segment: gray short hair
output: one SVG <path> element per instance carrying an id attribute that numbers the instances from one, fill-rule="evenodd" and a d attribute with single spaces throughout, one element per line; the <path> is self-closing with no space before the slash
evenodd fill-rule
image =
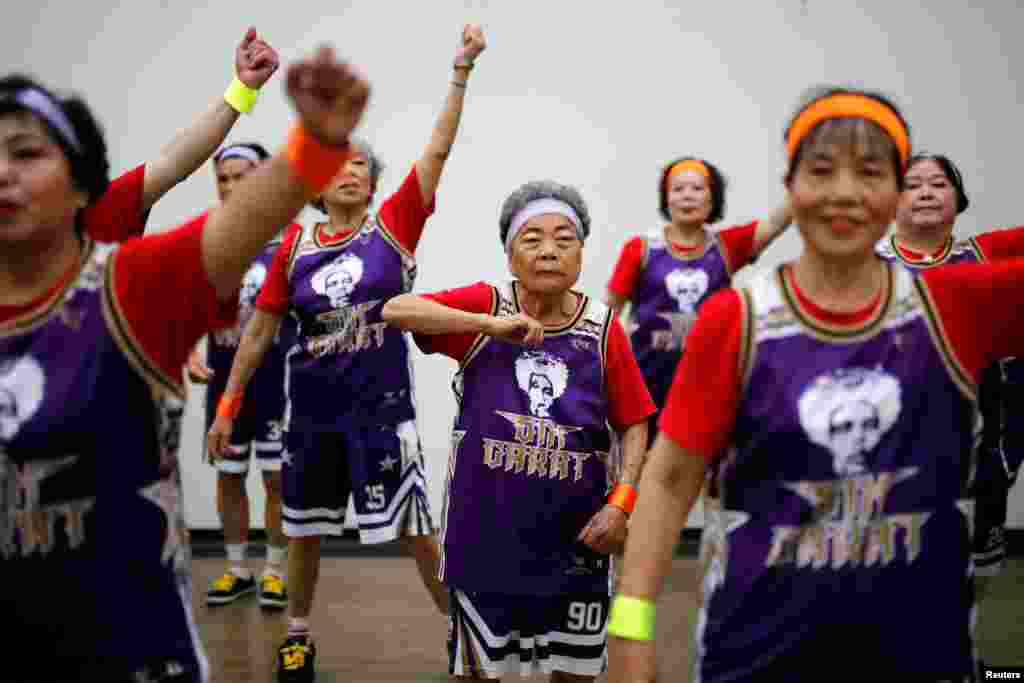
<path id="1" fill-rule="evenodd" d="M 353 138 L 350 142 L 350 148 L 366 159 L 369 168 L 370 190 L 370 203 L 372 204 L 373 199 L 377 190 L 380 178 L 385 167 L 381 159 L 375 152 L 373 148 L 368 141 L 362 138 Z M 326 207 L 322 199 L 318 197 L 310 204 L 323 213 L 327 213 Z"/>
<path id="2" fill-rule="evenodd" d="M 552 180 L 530 181 L 511 193 L 502 203 L 499 221 L 501 243 L 504 248 L 513 217 L 528 204 L 533 201 L 547 198 L 559 200 L 569 205 L 577 214 L 581 222 L 580 226 L 584 241 L 589 236 L 591 220 L 587 206 L 581 194 L 576 188 L 562 184 Z"/>

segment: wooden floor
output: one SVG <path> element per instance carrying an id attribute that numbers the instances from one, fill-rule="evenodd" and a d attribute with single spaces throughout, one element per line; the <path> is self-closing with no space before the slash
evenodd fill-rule
<path id="1" fill-rule="evenodd" d="M 324 558 L 312 621 L 317 647 L 318 683 L 400 683 L 448 680 L 446 651 L 447 619 L 438 614 L 419 580 L 412 559 L 385 557 Z M 264 683 L 274 681 L 275 650 L 285 634 L 284 614 L 261 612 L 254 596 L 248 596 L 231 605 L 209 609 L 203 600 L 208 582 L 225 568 L 223 559 L 198 559 L 194 561 L 194 609 L 211 665 L 211 680 L 217 683 Z M 979 647 L 986 662 L 1006 666 L 1024 666 L 1024 558 L 1016 558 L 994 585 L 979 626 Z M 674 634 L 678 647 L 661 647 L 660 670 L 672 681 L 689 681 L 691 676 L 693 620 L 698 567 L 694 558 L 677 558 L 659 609 L 658 632 Z M 260 565 L 254 561 L 250 565 L 258 571 Z"/>

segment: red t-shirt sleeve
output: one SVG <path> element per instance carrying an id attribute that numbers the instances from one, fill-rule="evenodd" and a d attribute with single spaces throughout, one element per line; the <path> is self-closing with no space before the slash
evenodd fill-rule
<path id="1" fill-rule="evenodd" d="M 609 405 L 609 420 L 615 429 L 622 431 L 649 418 L 657 410 L 621 324 L 617 318 L 612 318 L 606 353 L 606 382 Z"/>
<path id="2" fill-rule="evenodd" d="M 85 234 L 99 242 L 119 243 L 143 234 L 149 211 L 142 209 L 145 165 L 141 165 L 112 181 L 102 196 L 94 203 L 83 210 L 82 224 Z"/>
<path id="3" fill-rule="evenodd" d="M 975 241 L 981 249 L 985 258 L 990 261 L 1003 259 L 1024 257 L 1024 225 L 1019 227 L 990 231 L 976 236 Z"/>
<path id="4" fill-rule="evenodd" d="M 182 382 L 182 367 L 195 344 L 206 331 L 235 325 L 237 318 L 237 293 L 228 301 L 219 301 L 204 269 L 201 248 L 202 234 L 206 221 L 205 214 L 174 230 L 129 241 L 113 254 L 111 263 L 114 304 L 126 326 L 124 332 L 128 342 L 143 355 L 143 361 L 176 385 Z"/>
<path id="5" fill-rule="evenodd" d="M 997 360 L 1011 356 L 1024 355 L 1024 326 L 1020 312 L 1024 307 L 1024 259 L 1009 259 L 986 264 L 960 264 L 936 267 L 923 271 L 920 276 L 936 308 L 942 331 L 959 363 L 975 382 L 979 381 L 983 369 Z"/>
<path id="6" fill-rule="evenodd" d="M 290 297 L 288 271 L 291 255 L 298 237 L 302 230 L 302 225 L 292 223 L 286 232 L 280 245 L 274 253 L 270 269 L 260 290 L 255 303 L 255 307 L 266 312 L 278 315 L 284 315 L 288 310 Z"/>
<path id="7" fill-rule="evenodd" d="M 709 458 L 714 457 L 727 447 L 734 427 L 740 396 L 739 364 L 741 348 L 743 308 L 738 292 L 733 289 L 725 289 L 713 294 L 701 308 L 693 328 L 687 338 L 687 346 L 677 370 L 659 421 L 659 430 L 679 446 L 694 454 Z"/>
<path id="8" fill-rule="evenodd" d="M 484 282 L 478 282 L 468 286 L 419 295 L 425 298 L 455 309 L 475 313 L 491 313 L 494 303 L 495 294 L 492 286 Z M 432 335 L 414 333 L 413 337 L 418 347 L 426 354 L 440 353 L 448 356 L 461 363 L 469 351 L 477 337 L 475 333 Z"/>
<path id="9" fill-rule="evenodd" d="M 627 241 L 624 245 L 614 269 L 611 279 L 608 284 L 608 290 L 629 300 L 633 297 L 642 270 L 644 250 L 644 239 L 640 237 L 634 237 Z"/>
<path id="10" fill-rule="evenodd" d="M 746 224 L 723 229 L 717 233 L 723 247 L 730 272 L 734 273 L 755 260 L 755 237 L 759 222 L 754 221 Z"/>
<path id="11" fill-rule="evenodd" d="M 396 192 L 385 201 L 378 214 L 388 232 L 410 253 L 414 253 L 421 237 L 426 221 L 435 209 L 435 198 L 432 198 L 428 205 L 424 204 L 415 164 L 412 169 Z"/>

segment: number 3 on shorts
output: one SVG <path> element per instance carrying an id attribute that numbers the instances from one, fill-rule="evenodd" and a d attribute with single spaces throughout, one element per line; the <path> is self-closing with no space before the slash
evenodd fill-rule
<path id="1" fill-rule="evenodd" d="M 568 630 L 576 632 L 598 632 L 601 628 L 603 624 L 603 607 L 601 603 L 597 602 L 591 603 L 577 602 L 573 602 L 569 604 L 568 621 Z"/>

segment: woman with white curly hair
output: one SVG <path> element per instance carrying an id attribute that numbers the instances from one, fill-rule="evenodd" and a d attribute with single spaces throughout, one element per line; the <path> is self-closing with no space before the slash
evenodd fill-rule
<path id="1" fill-rule="evenodd" d="M 453 434 L 443 526 L 442 578 L 451 590 L 450 674 L 457 679 L 495 679 L 510 673 L 550 672 L 552 681 L 590 681 L 603 670 L 611 553 L 621 550 L 646 448 L 648 419 L 655 410 L 621 324 L 607 306 L 573 289 L 579 277 L 584 244 L 590 232 L 590 215 L 577 190 L 549 180 L 522 185 L 505 200 L 500 213 L 500 236 L 515 280 L 499 284 L 480 283 L 426 295 L 405 294 L 390 300 L 383 309 L 386 322 L 412 332 L 419 347 L 427 353 L 442 353 L 459 362 L 456 394 L 459 407 Z M 616 465 L 621 450 L 624 465 Z"/>

